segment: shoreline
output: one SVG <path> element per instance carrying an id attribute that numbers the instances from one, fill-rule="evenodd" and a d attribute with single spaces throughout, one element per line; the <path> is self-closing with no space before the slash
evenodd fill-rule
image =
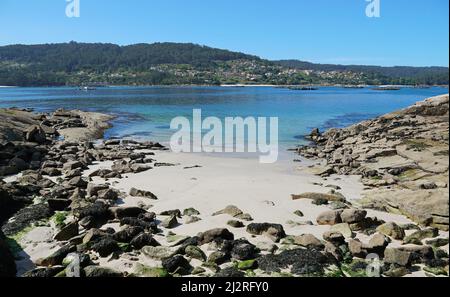
<path id="1" fill-rule="evenodd" d="M 43 201 L 25 208 L 31 211 L 37 207 L 53 210 L 47 217 L 38 216 L 23 227 L 18 224 L 24 214 L 20 210 L 2 229 L 8 237 L 21 247 L 17 263 L 18 275 L 65 274 L 60 253 L 68 253 L 67 247 L 74 247 L 91 261 L 83 270 L 87 277 L 92 270 L 99 274 L 155 276 L 162 272 L 176 275 L 225 276 L 235 275 L 282 276 L 281 271 L 293 265 L 292 253 L 312 253 L 310 265 L 318 265 L 316 273 L 322 276 L 333 274 L 352 276 L 365 271 L 360 269 L 352 272 L 350 268 L 361 264 L 368 253 L 375 253 L 392 265 L 382 269 L 385 276 L 424 276 L 432 270 L 423 270 L 429 258 L 421 254 L 418 263 L 405 263 L 398 272 L 398 258 L 388 259 L 387 251 L 415 254 L 430 250 L 427 240 L 448 241 L 438 249 L 449 253 L 448 232 L 422 227 L 402 215 L 362 208 L 359 201 L 365 188 L 359 175 L 333 175 L 319 176 L 313 172 L 324 161 L 301 159 L 300 163 L 287 158 L 273 164 L 260 164 L 254 158 L 227 158 L 223 156 L 187 153 L 177 154 L 165 150 L 159 144 L 109 139 L 92 144 L 72 141 L 56 142 L 48 147 L 52 162 L 42 163 L 37 172 L 45 177 L 38 187 L 45 197 Z M 31 171 L 6 179 L 6 189 L 20 183 L 33 181 L 35 172 Z M 182 264 L 174 270 L 164 261 L 177 258 Z M 51 194 L 61 186 L 68 191 L 63 197 Z M 294 276 L 302 276 L 298 271 L 289 269 L 285 273 Z M 97 115 L 92 118 L 106 124 L 108 119 Z M 279 274 L 271 272 L 272 264 L 281 269 Z M 320 262 L 322 255 L 327 255 L 326 265 Z M 85 126 L 90 117 L 80 117 Z M 342 244 L 348 250 L 344 253 L 338 250 Z M 237 268 L 244 265 L 252 262 L 251 268 Z M 226 242 L 231 246 L 231 251 L 222 246 Z M 353 258 L 350 262 L 343 261 L 344 256 Z M 64 212 L 62 220 L 57 217 Z"/>

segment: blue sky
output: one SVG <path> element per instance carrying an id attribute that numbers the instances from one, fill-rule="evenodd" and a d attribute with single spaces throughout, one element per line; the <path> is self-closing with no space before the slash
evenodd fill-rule
<path id="1" fill-rule="evenodd" d="M 381 0 L 381 18 L 368 18 L 365 13 L 366 0 L 160 0 L 80 0 L 81 18 L 68 18 L 65 14 L 66 0 L 0 0 L 0 45 L 21 43 L 28 44 L 76 41 L 85 42 L 108 42 L 122 44 L 161 42 L 165 41 L 190 42 L 249 53 L 270 59 L 285 59 L 292 58 L 322 63 L 431 66 L 449 66 L 449 0 Z"/>

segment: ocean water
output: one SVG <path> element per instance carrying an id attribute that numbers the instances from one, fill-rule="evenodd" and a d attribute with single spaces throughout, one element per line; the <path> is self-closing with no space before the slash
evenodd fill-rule
<path id="1" fill-rule="evenodd" d="M 214 116 L 222 119 L 226 117 L 279 117 L 279 142 L 281 147 L 292 147 L 298 144 L 304 143 L 303 136 L 317 126 L 322 130 L 334 127 L 344 127 L 389 112 L 406 107 L 416 102 L 432 96 L 448 93 L 448 88 L 433 87 L 428 89 L 404 88 L 398 91 L 375 91 L 370 88 L 358 89 L 351 89 L 332 87 L 323 87 L 315 91 L 304 91 L 270 87 L 110 87 L 87 91 L 76 88 L 60 87 L 62 88 L 0 88 L 0 107 L 10 107 L 31 108 L 40 112 L 49 112 L 58 108 L 87 110 L 108 113 L 116 116 L 111 129 L 106 132 L 106 137 L 130 137 L 155 140 L 167 143 L 175 131 L 170 129 L 170 122 L 174 117 L 181 116 L 192 118 L 193 109 L 201 109 L 203 117 Z"/>

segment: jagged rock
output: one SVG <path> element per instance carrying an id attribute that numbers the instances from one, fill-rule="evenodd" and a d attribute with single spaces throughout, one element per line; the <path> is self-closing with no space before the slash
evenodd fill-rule
<path id="1" fill-rule="evenodd" d="M 402 227 L 393 222 L 388 222 L 378 226 L 376 230 L 384 235 L 392 237 L 392 238 L 397 240 L 401 240 L 405 237 L 405 233 Z"/>
<path id="2" fill-rule="evenodd" d="M 38 259 L 35 263 L 39 266 L 52 266 L 61 265 L 63 260 L 68 254 L 76 251 L 76 247 L 74 245 L 68 244 L 59 249 L 55 252 L 49 256 L 43 259 Z"/>
<path id="3" fill-rule="evenodd" d="M 220 251 L 215 251 L 208 256 L 207 261 L 207 262 L 212 263 L 219 265 L 220 265 L 226 262 L 230 259 L 230 257 L 227 253 Z"/>
<path id="4" fill-rule="evenodd" d="M 368 243 L 367 248 L 370 253 L 374 252 L 372 253 L 382 254 L 387 246 L 388 246 L 389 242 L 388 238 L 384 235 L 380 233 L 377 233 L 371 237 Z"/>
<path id="5" fill-rule="evenodd" d="M 113 201 L 117 200 L 119 196 L 117 191 L 113 189 L 109 188 L 107 189 L 106 189 L 98 191 L 97 195 L 99 199 L 107 200 L 111 200 Z"/>
<path id="6" fill-rule="evenodd" d="M 339 245 L 344 243 L 345 241 L 345 237 L 340 232 L 336 231 L 326 231 L 323 235 L 323 239 L 336 245 Z"/>
<path id="7" fill-rule="evenodd" d="M 25 132 L 25 140 L 30 142 L 34 142 L 40 144 L 42 144 L 46 142 L 46 135 L 45 131 L 41 127 L 37 125 L 32 125 L 34 126 L 30 126 Z"/>
<path id="8" fill-rule="evenodd" d="M 326 211 L 318 215 L 316 220 L 319 225 L 334 225 L 342 222 L 340 215 L 340 211 Z"/>
<path id="9" fill-rule="evenodd" d="M 76 222 L 70 222 L 59 231 L 54 237 L 55 240 L 60 241 L 66 241 L 78 235 L 79 230 L 78 223 Z"/>
<path id="10" fill-rule="evenodd" d="M 268 223 L 252 223 L 247 226 L 247 227 L 246 231 L 251 234 L 256 235 L 264 235 L 266 236 L 275 242 L 279 242 L 278 241 L 286 236 L 285 232 L 282 225 L 278 224 Z"/>
<path id="11" fill-rule="evenodd" d="M 161 226 L 168 229 L 172 229 L 176 227 L 179 223 L 178 224 L 177 217 L 174 215 L 172 215 L 172 216 L 168 218 L 161 223 Z"/>
<path id="12" fill-rule="evenodd" d="M 348 247 L 350 252 L 353 256 L 363 258 L 367 255 L 367 251 L 363 248 L 363 243 L 361 242 L 357 239 L 349 239 L 348 243 Z"/>
<path id="13" fill-rule="evenodd" d="M 428 240 L 427 239 L 426 244 L 431 246 L 435 248 L 445 246 L 449 244 L 449 238 L 434 238 L 436 239 Z"/>
<path id="14" fill-rule="evenodd" d="M 113 235 L 113 239 L 119 242 L 125 243 L 129 243 L 135 237 L 143 232 L 143 228 L 139 227 L 131 226 L 129 227 L 127 227 L 122 230 L 117 232 Z"/>

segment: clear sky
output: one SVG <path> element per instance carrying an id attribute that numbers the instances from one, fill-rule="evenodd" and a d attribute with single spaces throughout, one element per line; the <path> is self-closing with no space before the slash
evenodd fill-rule
<path id="1" fill-rule="evenodd" d="M 367 0 L 80 0 L 80 18 L 67 18 L 65 12 L 66 0 L 0 0 L 0 45 L 23 43 L 28 44 L 66 42 L 73 40 L 81 42 L 106 42 L 122 44 L 162 42 L 166 41 L 195 43 L 253 54 L 269 59 L 298 59 L 322 63 L 430 66 L 449 66 L 449 0 L 380 0 L 381 18 L 369 18 L 365 15 Z"/>

